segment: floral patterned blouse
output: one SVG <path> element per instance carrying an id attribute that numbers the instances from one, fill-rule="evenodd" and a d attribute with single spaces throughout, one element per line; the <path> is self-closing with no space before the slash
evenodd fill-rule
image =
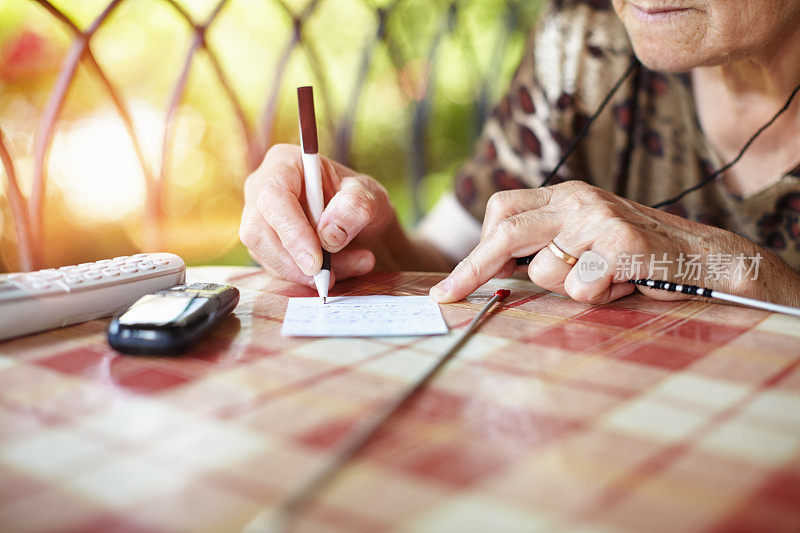
<path id="1" fill-rule="evenodd" d="M 472 159 L 463 166 L 456 177 L 455 194 L 462 205 L 481 221 L 488 198 L 498 190 L 538 187 L 553 169 L 566 148 L 632 63 L 633 52 L 624 27 L 607 0 L 553 0 L 545 11 L 508 90 L 486 122 Z M 697 119 L 689 75 L 653 72 L 637 62 L 635 68 L 591 127 L 551 184 L 568 179 L 581 179 L 642 204 L 653 205 L 673 197 L 697 183 L 724 164 L 706 141 Z M 780 256 L 800 272 L 800 166 L 755 193 L 744 197 L 731 193 L 717 180 L 663 209 L 703 224 L 720 227 L 741 235 Z"/>

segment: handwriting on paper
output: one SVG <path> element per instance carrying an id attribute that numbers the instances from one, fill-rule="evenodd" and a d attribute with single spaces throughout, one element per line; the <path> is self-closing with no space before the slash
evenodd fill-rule
<path id="1" fill-rule="evenodd" d="M 332 297 L 324 305 L 320 298 L 290 298 L 281 331 L 284 336 L 322 337 L 435 335 L 447 333 L 448 329 L 437 304 L 427 296 L 390 296 L 377 295 L 367 296 Z"/>

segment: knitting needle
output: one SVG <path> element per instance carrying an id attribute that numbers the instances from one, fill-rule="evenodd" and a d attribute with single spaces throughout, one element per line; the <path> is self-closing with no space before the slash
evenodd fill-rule
<path id="1" fill-rule="evenodd" d="M 480 320 L 495 304 L 507 298 L 511 292 L 506 289 L 499 289 L 461 333 L 454 343 L 425 374 L 361 420 L 335 452 L 334 457 L 319 469 L 277 506 L 276 511 L 270 509 L 263 511 L 242 530 L 247 533 L 266 532 L 275 533 L 288 531 L 300 511 L 313 499 L 317 492 L 326 486 L 348 463 L 367 442 L 386 422 L 404 404 L 428 383 L 438 372 L 458 351 L 477 327 Z"/>
<path id="2" fill-rule="evenodd" d="M 684 294 L 718 299 L 764 310 L 779 313 L 800 317 L 800 308 L 781 305 L 750 298 L 730 294 L 706 288 L 690 285 L 682 285 L 671 282 L 647 279 L 640 279 L 638 280 L 629 280 L 628 283 L 673 292 L 679 292 Z"/>

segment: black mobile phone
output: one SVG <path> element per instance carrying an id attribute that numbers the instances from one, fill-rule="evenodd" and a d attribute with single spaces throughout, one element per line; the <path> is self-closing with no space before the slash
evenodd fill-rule
<path id="1" fill-rule="evenodd" d="M 239 300 L 239 291 L 234 286 L 209 283 L 194 283 L 181 285 L 143 296 L 126 311 L 112 319 L 108 329 L 108 342 L 115 349 L 121 352 L 136 354 L 173 354 L 182 352 L 187 350 L 232 312 Z"/>

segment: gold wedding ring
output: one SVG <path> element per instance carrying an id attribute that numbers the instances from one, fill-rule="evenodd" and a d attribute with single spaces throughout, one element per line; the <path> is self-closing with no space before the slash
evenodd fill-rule
<path id="1" fill-rule="evenodd" d="M 547 247 L 555 256 L 571 266 L 575 265 L 579 259 L 565 252 L 555 244 L 553 240 L 548 243 Z"/>

